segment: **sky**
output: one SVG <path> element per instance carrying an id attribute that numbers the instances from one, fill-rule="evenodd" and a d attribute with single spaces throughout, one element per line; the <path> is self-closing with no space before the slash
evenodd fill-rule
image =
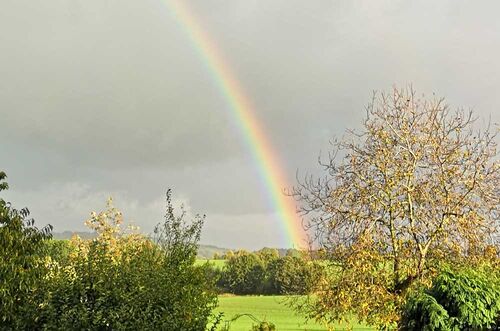
<path id="1" fill-rule="evenodd" d="M 186 31 L 176 18 L 168 0 L 0 0 L 0 170 L 7 172 L 10 189 L 4 196 L 18 207 L 28 207 L 39 226 L 52 223 L 56 232 L 85 230 L 84 222 L 90 212 L 104 209 L 107 197 L 111 196 L 127 220 L 148 233 L 163 219 L 165 190 L 172 188 L 176 206 L 183 204 L 190 214 L 207 214 L 201 243 L 233 248 L 256 249 L 265 246 L 284 247 L 287 238 L 240 129 L 231 114 L 231 107 Z M 198 23 L 214 42 L 254 107 L 255 113 L 288 178 L 288 188 L 294 187 L 296 173 L 322 175 L 316 159 L 328 152 L 330 140 L 343 134 L 346 129 L 359 127 L 372 93 L 410 85 L 419 93 L 444 97 L 452 108 L 472 108 L 480 118 L 500 122 L 500 26 L 498 1 L 471 2 L 458 0 L 442 1 L 303 1 L 287 0 L 259 1 L 185 0 Z"/>

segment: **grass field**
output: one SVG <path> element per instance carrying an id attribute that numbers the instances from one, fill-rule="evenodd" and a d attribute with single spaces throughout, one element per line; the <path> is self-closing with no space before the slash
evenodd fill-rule
<path id="1" fill-rule="evenodd" d="M 314 331 L 327 330 L 324 326 L 310 322 L 305 325 L 303 317 L 295 315 L 294 311 L 285 305 L 283 296 L 219 296 L 219 306 L 215 312 L 224 312 L 223 320 L 228 320 L 238 314 L 251 314 L 260 320 L 265 320 L 275 324 L 277 331 L 301 331 L 305 330 Z M 230 331 L 250 331 L 254 322 L 248 317 L 244 316 L 231 323 Z M 368 327 L 353 323 L 354 330 L 374 330 Z M 344 330 L 340 326 L 334 330 Z"/>
<path id="2" fill-rule="evenodd" d="M 219 306 L 214 313 L 224 312 L 223 321 L 231 320 L 235 316 L 241 314 L 250 314 L 259 320 L 271 322 L 276 326 L 277 331 L 327 331 L 326 327 L 311 321 L 306 324 L 304 318 L 295 314 L 295 312 L 284 303 L 286 297 L 282 296 L 245 296 L 221 295 L 219 298 Z M 248 316 L 243 316 L 230 323 L 230 331 L 249 331 L 255 322 Z M 220 269 L 225 265 L 226 260 L 208 260 L 198 259 L 195 264 L 199 265 L 209 263 Z M 374 329 L 352 322 L 353 330 L 372 330 Z M 346 328 L 339 325 L 334 330 L 343 330 Z"/>

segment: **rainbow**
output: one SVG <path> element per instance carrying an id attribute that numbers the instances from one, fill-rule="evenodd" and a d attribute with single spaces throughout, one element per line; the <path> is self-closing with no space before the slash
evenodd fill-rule
<path id="1" fill-rule="evenodd" d="M 230 106 L 233 118 L 239 128 L 242 135 L 251 152 L 266 190 L 282 224 L 287 247 L 302 248 L 306 243 L 306 236 L 299 216 L 296 211 L 296 207 L 292 198 L 286 196 L 282 190 L 289 186 L 284 172 L 269 141 L 256 115 L 256 111 L 229 67 L 228 63 L 218 49 L 216 44 L 200 25 L 199 21 L 189 9 L 185 0 L 165 0 L 168 7 L 179 24 L 186 32 L 193 46 L 197 51 Z"/>

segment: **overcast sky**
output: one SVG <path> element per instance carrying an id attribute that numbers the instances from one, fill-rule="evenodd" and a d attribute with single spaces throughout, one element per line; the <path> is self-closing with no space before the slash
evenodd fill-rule
<path id="1" fill-rule="evenodd" d="M 164 194 L 167 188 L 173 188 L 176 204 L 184 203 L 191 212 L 208 214 L 202 241 L 220 246 L 254 248 L 285 245 L 281 227 L 267 196 L 250 153 L 228 109 L 228 104 L 184 30 L 173 17 L 165 0 L 0 0 L 0 169 L 7 172 L 11 189 L 4 195 L 18 207 L 28 206 L 39 225 L 52 224 L 57 231 L 85 229 L 83 222 L 90 211 L 103 209 L 107 196 L 113 196 L 117 206 L 147 233 L 162 219 Z M 443 96 L 452 107 L 471 107 L 482 117 L 500 121 L 500 1 L 297 1 L 201 0 L 187 2 L 202 26 L 217 44 L 252 102 L 290 178 L 295 179 L 295 171 L 319 173 L 316 161 L 320 151 L 327 151 L 330 139 L 359 124 L 373 90 L 386 90 L 411 83 L 418 92 Z"/>

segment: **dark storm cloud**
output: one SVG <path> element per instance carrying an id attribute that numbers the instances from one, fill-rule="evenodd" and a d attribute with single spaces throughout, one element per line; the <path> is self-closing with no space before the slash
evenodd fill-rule
<path id="1" fill-rule="evenodd" d="M 1 131 L 0 168 L 7 170 L 12 189 L 8 196 L 20 204 L 29 206 L 41 223 L 51 222 L 60 230 L 77 228 L 88 211 L 101 207 L 107 195 L 114 195 L 118 205 L 148 231 L 161 215 L 162 195 L 167 187 L 173 187 L 179 200 L 189 205 L 193 211 L 208 213 L 205 240 L 230 246 L 241 244 L 250 247 L 281 244 L 280 227 L 272 213 L 249 151 L 223 97 L 197 51 L 190 42 L 184 29 L 173 18 L 165 1 L 155 0 L 133 1 L 72 0 L 34 1 L 2 1 L 0 13 L 0 93 Z M 392 1 L 190 1 L 189 5 L 227 59 L 256 108 L 257 112 L 291 179 L 297 171 L 318 173 L 315 161 L 320 150 L 327 151 L 329 139 L 358 124 L 373 90 L 387 90 L 393 85 L 413 84 L 417 91 L 446 97 L 451 106 L 473 107 L 480 116 L 499 121 L 500 97 L 497 90 L 500 85 L 500 23 L 496 17 L 500 7 L 497 2 L 436 1 L 420 2 Z M 267 228 L 269 236 L 242 243 L 239 230 Z"/>

